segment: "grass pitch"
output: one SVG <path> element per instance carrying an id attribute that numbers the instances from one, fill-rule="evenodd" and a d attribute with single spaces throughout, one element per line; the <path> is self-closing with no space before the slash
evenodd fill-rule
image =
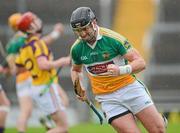
<path id="1" fill-rule="evenodd" d="M 110 125 L 106 124 L 101 125 L 93 123 L 85 123 L 83 124 L 79 124 L 75 126 L 71 127 L 70 126 L 69 133 L 116 133 L 112 127 Z M 170 123 L 168 124 L 167 133 L 180 133 L 180 123 Z M 40 128 L 28 128 L 27 132 L 25 133 L 45 133 L 45 129 L 42 127 L 38 127 Z M 17 133 L 17 130 L 14 128 L 10 128 L 6 129 L 5 133 Z M 142 133 L 147 133 L 144 128 L 140 125 L 141 129 L 142 129 Z"/>

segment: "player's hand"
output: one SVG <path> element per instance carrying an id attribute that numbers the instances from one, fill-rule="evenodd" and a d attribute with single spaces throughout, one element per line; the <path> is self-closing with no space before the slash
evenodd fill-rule
<path id="1" fill-rule="evenodd" d="M 64 31 L 64 27 L 62 23 L 58 23 L 54 25 L 54 31 L 59 32 L 61 35 Z"/>
<path id="2" fill-rule="evenodd" d="M 120 75 L 119 68 L 117 65 L 113 64 L 109 64 L 107 67 L 107 72 L 110 73 L 108 74 L 112 76 L 116 76 Z"/>
<path id="3" fill-rule="evenodd" d="M 79 100 L 83 101 L 83 102 L 87 100 L 86 92 L 87 91 L 83 90 L 82 89 L 81 96 L 80 95 L 76 95 L 76 96 Z"/>
<path id="4" fill-rule="evenodd" d="M 87 97 L 86 92 L 84 88 L 83 86 L 82 88 L 82 84 L 81 86 L 79 78 L 80 77 L 76 78 L 73 84 L 74 89 L 76 96 L 79 100 L 83 101 L 87 100 Z"/>
<path id="5" fill-rule="evenodd" d="M 75 96 L 80 100 L 83 101 L 83 102 L 87 100 L 86 92 L 83 88 L 79 93 L 79 94 Z"/>

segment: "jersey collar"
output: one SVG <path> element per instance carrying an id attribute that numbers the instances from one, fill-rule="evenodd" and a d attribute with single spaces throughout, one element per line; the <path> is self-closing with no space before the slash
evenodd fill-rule
<path id="1" fill-rule="evenodd" d="M 30 41 L 37 40 L 35 41 L 39 40 L 39 37 L 35 36 L 31 36 L 31 37 L 27 39 L 27 42 L 32 42 Z"/>

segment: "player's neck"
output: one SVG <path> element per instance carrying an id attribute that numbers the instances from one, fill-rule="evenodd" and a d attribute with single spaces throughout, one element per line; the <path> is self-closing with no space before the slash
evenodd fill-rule
<path id="1" fill-rule="evenodd" d="M 41 34 L 39 33 L 33 33 L 35 34 L 31 34 L 27 37 L 32 38 L 30 37 L 35 36 L 39 38 L 41 37 Z"/>

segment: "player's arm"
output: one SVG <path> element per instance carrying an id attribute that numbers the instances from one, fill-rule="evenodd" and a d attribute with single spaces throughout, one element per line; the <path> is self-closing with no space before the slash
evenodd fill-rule
<path id="1" fill-rule="evenodd" d="M 74 83 L 75 80 L 79 78 L 80 74 L 82 71 L 82 65 L 80 65 L 72 64 L 71 73 L 72 82 Z"/>
<path id="2" fill-rule="evenodd" d="M 36 57 L 39 68 L 43 70 L 48 70 L 53 68 L 57 68 L 68 65 L 70 64 L 70 60 L 71 60 L 69 56 L 65 57 L 62 57 L 56 60 L 50 60 L 48 59 L 49 53 L 50 55 L 47 45 L 41 40 L 42 41 L 38 41 L 35 46 L 36 47 L 35 56 Z"/>
<path id="3" fill-rule="evenodd" d="M 124 58 L 128 60 L 129 62 L 129 64 L 132 68 L 132 73 L 137 73 L 145 69 L 146 65 L 145 61 L 140 54 L 134 47 L 133 49 L 128 52 L 128 53 L 124 55 Z"/>
<path id="4" fill-rule="evenodd" d="M 71 60 L 69 56 L 65 57 L 62 57 L 58 59 L 53 61 L 49 60 L 44 56 L 41 56 L 37 58 L 37 62 L 40 69 L 44 70 L 48 70 L 52 68 L 57 68 L 69 65 L 70 64 L 70 60 Z"/>
<path id="5" fill-rule="evenodd" d="M 63 24 L 59 23 L 58 23 L 56 24 L 55 25 L 53 31 L 47 35 L 43 37 L 42 36 L 42 40 L 44 40 L 47 45 L 50 45 L 62 35 L 64 31 L 64 27 Z"/>
<path id="6" fill-rule="evenodd" d="M 107 69 L 109 73 L 110 72 L 113 75 L 122 75 L 126 74 L 137 73 L 145 69 L 146 65 L 144 60 L 140 54 L 135 48 L 130 48 L 132 49 L 128 50 L 126 54 L 124 55 L 123 56 L 124 59 L 128 60 L 129 64 L 128 62 L 128 65 L 122 66 L 118 66 L 113 64 L 109 65 L 108 65 Z"/>
<path id="7" fill-rule="evenodd" d="M 10 54 L 6 57 L 6 61 L 7 60 L 10 71 L 11 74 L 15 74 L 17 70 L 16 71 L 16 66 L 15 62 L 16 56 L 15 54 Z"/>
<path id="8" fill-rule="evenodd" d="M 71 73 L 71 77 L 73 84 L 74 90 L 76 94 L 78 99 L 82 101 L 85 101 L 87 99 L 86 92 L 81 82 L 82 82 L 82 65 L 78 65 L 72 64 Z"/>

